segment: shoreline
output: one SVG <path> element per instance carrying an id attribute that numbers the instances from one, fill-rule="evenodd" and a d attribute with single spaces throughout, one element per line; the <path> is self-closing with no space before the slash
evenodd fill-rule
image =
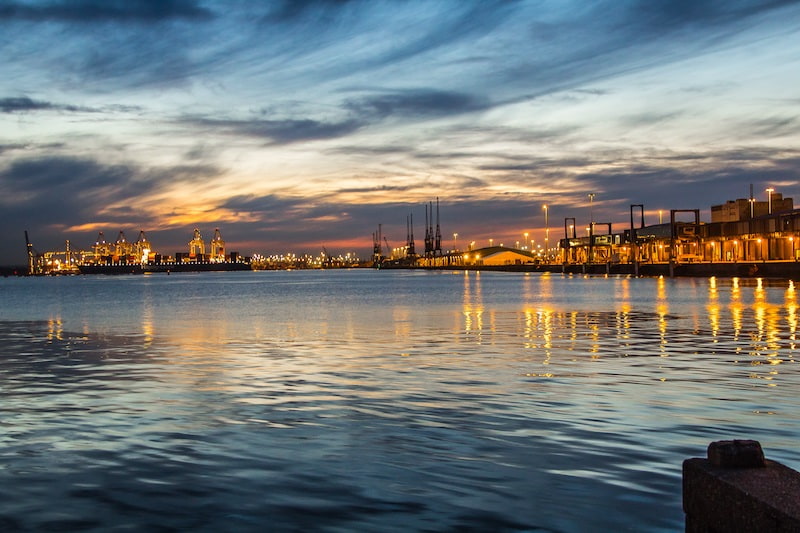
<path id="1" fill-rule="evenodd" d="M 645 277 L 707 277 L 774 278 L 791 280 L 800 279 L 800 262 L 792 261 L 773 261 L 769 262 L 705 263 L 686 263 L 671 265 L 667 263 L 654 263 L 638 264 L 638 274 L 634 265 L 629 263 L 621 264 L 602 263 L 582 264 L 557 264 L 469 265 L 423 266 L 401 265 L 384 265 L 379 268 L 389 270 L 400 269 L 433 270 L 524 272 L 593 275 L 623 275 Z"/>

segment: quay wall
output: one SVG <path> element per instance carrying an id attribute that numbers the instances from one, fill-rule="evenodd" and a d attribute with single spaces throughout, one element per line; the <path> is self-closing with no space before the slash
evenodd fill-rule
<path id="1" fill-rule="evenodd" d="M 638 275 L 645 277 L 728 277 L 751 278 L 772 278 L 800 280 L 800 262 L 792 261 L 773 261 L 769 262 L 707 263 L 693 263 L 670 265 L 665 263 L 639 264 Z M 380 267 L 387 269 L 460 270 L 473 271 L 542 272 L 601 275 L 636 275 L 634 264 L 593 263 L 595 264 L 554 264 L 542 265 L 526 264 L 504 265 L 457 265 L 435 266 L 395 265 Z"/>

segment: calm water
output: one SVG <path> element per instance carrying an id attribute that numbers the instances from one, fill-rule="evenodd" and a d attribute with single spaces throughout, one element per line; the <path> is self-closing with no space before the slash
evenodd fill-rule
<path id="1" fill-rule="evenodd" d="M 212 273 L 144 276 L 0 279 L 0 530 L 123 531 L 139 530 L 510 531 L 675 531 L 683 529 L 680 468 L 684 458 L 703 455 L 709 441 L 732 438 L 760 439 L 768 457 L 799 468 L 798 296 L 791 282 L 720 279 L 638 279 L 502 273 L 363 272 L 353 271 Z"/>

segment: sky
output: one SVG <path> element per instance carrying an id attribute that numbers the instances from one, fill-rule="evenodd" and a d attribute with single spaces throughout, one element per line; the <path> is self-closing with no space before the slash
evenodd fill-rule
<path id="1" fill-rule="evenodd" d="M 658 223 L 658 210 L 697 209 L 709 220 L 709 206 L 749 196 L 750 184 L 761 201 L 768 186 L 800 203 L 800 2 L 773 0 L 423 1 L 99 0 L 0 0 L 0 264 L 25 264 L 25 230 L 39 251 L 91 247 L 100 231 L 111 241 L 123 230 L 130 241 L 142 230 L 160 253 L 184 252 L 196 226 L 207 241 L 219 227 L 230 249 L 244 254 L 354 252 L 367 258 L 379 223 L 391 247 L 405 244 L 407 216 L 413 216 L 416 245 L 422 249 L 426 204 L 439 198 L 444 247 L 512 245 L 528 236 L 541 244 L 547 224 L 552 240 L 562 236 L 567 216 L 584 228 L 590 220 L 614 223 L 614 232 L 630 226 L 630 204 L 644 204 L 646 224 Z"/>

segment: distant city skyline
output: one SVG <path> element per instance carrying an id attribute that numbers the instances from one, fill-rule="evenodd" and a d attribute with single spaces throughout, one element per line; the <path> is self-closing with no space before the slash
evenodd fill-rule
<path id="1" fill-rule="evenodd" d="M 578 228 L 594 221 L 626 224 L 631 204 L 643 204 L 649 225 L 670 209 L 698 209 L 710 221 L 710 206 L 750 195 L 765 202 L 768 188 L 787 197 L 800 198 L 800 5 L 793 1 L 672 2 L 354 1 L 279 2 L 42 0 L 13 0 L 0 3 L 0 223 L 0 265 L 25 263 L 24 230 L 39 249 L 60 249 L 68 238 L 74 248 L 89 248 L 100 230 L 112 241 L 122 229 L 130 239 L 143 229 L 157 248 L 168 254 L 185 249 L 195 226 L 208 238 L 218 226 L 230 248 L 243 254 L 283 252 L 371 252 L 371 235 L 379 223 L 392 246 L 405 244 L 407 215 L 413 214 L 418 249 L 424 235 L 425 204 L 440 197 L 443 240 L 481 246 L 544 238 L 546 204 L 551 246 L 561 237 L 565 217 L 575 217 Z"/>

